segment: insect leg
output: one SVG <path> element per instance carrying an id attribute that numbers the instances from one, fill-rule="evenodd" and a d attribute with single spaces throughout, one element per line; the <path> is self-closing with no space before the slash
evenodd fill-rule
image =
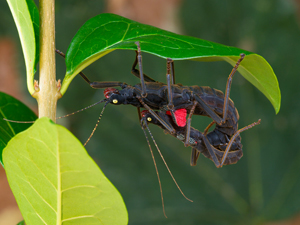
<path id="1" fill-rule="evenodd" d="M 185 143 L 184 144 L 186 148 L 189 144 L 190 135 L 191 123 L 191 118 L 194 112 L 196 105 L 198 104 L 197 101 L 194 101 L 194 103 L 191 110 L 190 111 L 189 117 L 188 117 L 187 121 L 186 132 Z"/>
<path id="2" fill-rule="evenodd" d="M 171 84 L 174 84 L 175 82 L 174 66 L 174 62 L 171 58 L 167 58 L 167 70 L 166 77 L 167 83 L 168 99 L 168 103 L 167 107 L 169 110 L 175 122 L 177 123 L 175 118 L 176 118 L 173 101 L 172 89 Z"/>
<path id="3" fill-rule="evenodd" d="M 242 53 L 241 52 L 240 57 L 236 64 L 232 70 L 229 76 L 227 81 L 225 94 L 223 110 L 223 114 L 222 123 L 224 123 L 226 119 L 228 110 L 228 106 L 230 90 L 233 76 L 237 70 L 242 60 L 244 59 L 245 55 L 246 54 Z"/>
<path id="4" fill-rule="evenodd" d="M 137 55 L 139 70 L 139 74 L 141 82 L 142 92 L 141 96 L 144 98 L 147 96 L 145 83 L 144 78 L 143 70 L 142 65 L 142 60 L 141 49 L 139 41 L 135 42 L 135 43 L 137 46 L 137 50 L 138 54 Z"/>
<path id="5" fill-rule="evenodd" d="M 97 89 L 104 88 L 115 87 L 119 87 L 123 88 L 127 86 L 127 84 L 122 82 L 114 81 L 103 82 L 93 81 L 95 82 L 90 82 L 90 86 L 93 88 Z"/>
<path id="6" fill-rule="evenodd" d="M 91 83 L 91 82 L 83 72 L 81 72 L 79 73 L 82 78 L 89 84 Z M 57 49 L 55 50 L 56 52 L 57 53 L 63 57 L 65 58 L 65 54 L 59 50 Z"/>
<path id="7" fill-rule="evenodd" d="M 152 115 L 167 129 L 171 134 L 175 133 L 175 129 L 164 121 L 161 117 L 156 114 L 148 105 L 144 103 L 141 97 L 137 96 L 136 96 L 145 109 L 147 109 L 151 115 Z"/>
<path id="8" fill-rule="evenodd" d="M 174 66 L 174 62 L 171 58 L 170 61 L 171 59 L 171 72 L 172 82 L 170 83 L 175 84 L 175 73 Z"/>
<path id="9" fill-rule="evenodd" d="M 137 107 L 138 114 L 139 120 L 140 122 L 142 118 L 141 115 L 140 107 Z"/>
<path id="10" fill-rule="evenodd" d="M 206 112 L 216 123 L 220 125 L 224 123 L 226 121 L 227 117 L 228 108 L 229 98 L 230 89 L 232 81 L 232 78 L 236 71 L 237 71 L 238 67 L 245 56 L 246 55 L 242 53 L 240 56 L 240 58 L 237 62 L 235 66 L 232 70 L 227 81 L 226 90 L 224 99 L 223 112 L 223 118 L 222 118 L 214 112 L 206 102 L 202 100 L 200 96 L 198 94 L 194 93 L 194 97 L 198 102 L 199 104 Z"/>
<path id="11" fill-rule="evenodd" d="M 132 74 L 140 79 L 140 72 L 139 70 L 135 68 L 138 63 L 138 56 L 139 52 L 137 51 L 136 51 L 136 57 L 134 62 L 132 66 L 131 72 Z M 145 81 L 148 82 L 156 82 L 155 80 L 145 74 L 143 74 L 144 78 Z"/>
<path id="12" fill-rule="evenodd" d="M 231 138 L 225 150 L 224 154 L 222 158 L 221 163 L 219 167 L 222 167 L 225 161 L 229 151 L 231 147 L 231 146 L 236 138 L 237 137 L 238 137 L 240 133 L 253 127 L 259 124 L 260 124 L 261 120 L 260 118 L 258 121 L 251 124 L 245 127 L 238 130 Z"/>
<path id="13" fill-rule="evenodd" d="M 200 154 L 200 153 L 196 148 L 192 148 L 191 156 L 190 165 L 192 166 L 196 166 L 198 158 L 199 158 Z"/>
<path id="14" fill-rule="evenodd" d="M 172 59 L 168 58 L 167 59 L 167 71 L 166 75 L 168 91 L 168 108 L 172 111 L 174 107 L 173 102 L 172 92 L 171 85 L 171 78 L 173 84 L 173 78 L 172 78 L 171 77 L 171 72 L 172 74 L 171 70 L 172 66 L 171 65 L 173 61 Z"/>
<path id="15" fill-rule="evenodd" d="M 203 109 L 208 115 L 209 116 L 218 124 L 221 124 L 222 122 L 222 120 L 219 115 L 214 112 L 211 108 L 198 94 L 194 93 L 193 97 Z"/>
<path id="16" fill-rule="evenodd" d="M 216 122 L 214 121 L 212 122 L 208 125 L 204 131 L 204 135 L 208 135 L 207 134 L 209 130 Z"/>
<path id="17" fill-rule="evenodd" d="M 81 72 L 79 73 L 82 78 L 93 88 L 99 89 L 100 88 L 117 87 L 117 86 L 122 87 L 126 86 L 128 84 L 126 84 L 122 82 L 113 82 L 115 81 L 109 82 L 100 82 L 94 81 L 96 82 L 91 82 L 83 72 Z M 60 55 L 65 58 L 65 54 L 62 52 L 56 49 L 55 51 Z"/>
<path id="18" fill-rule="evenodd" d="M 207 149 L 212 158 L 212 160 L 217 168 L 221 167 L 220 166 L 220 163 L 216 155 L 215 156 L 214 148 L 210 143 L 206 136 L 204 135 L 203 134 L 202 139 Z"/>

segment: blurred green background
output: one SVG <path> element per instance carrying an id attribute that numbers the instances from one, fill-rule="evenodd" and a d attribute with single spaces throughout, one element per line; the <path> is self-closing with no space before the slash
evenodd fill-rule
<path id="1" fill-rule="evenodd" d="M 185 195 L 195 202 L 189 202 L 182 197 L 153 146 L 162 183 L 167 219 L 163 215 L 158 183 L 150 152 L 138 120 L 137 110 L 131 106 L 118 106 L 108 105 L 97 130 L 86 147 L 88 151 L 106 175 L 122 194 L 129 213 L 129 224 L 211 224 L 215 225 L 240 224 L 268 224 L 275 221 L 287 221 L 279 224 L 289 224 L 287 220 L 298 216 L 300 209 L 300 153 L 299 149 L 300 103 L 299 79 L 300 63 L 300 19 L 296 17 L 300 1 L 284 0 L 255 0 L 251 1 L 229 0 L 203 0 L 167 1 L 163 4 L 158 1 L 153 1 L 153 7 L 145 7 L 148 1 L 141 1 L 137 4 L 124 4 L 131 1 L 93 1 L 65 0 L 56 2 L 56 47 L 65 53 L 72 38 L 85 21 L 98 14 L 105 12 L 124 12 L 125 16 L 143 23 L 143 14 L 156 25 L 160 21 L 175 21 L 175 28 L 171 23 L 161 22 L 161 27 L 187 35 L 245 49 L 263 56 L 273 68 L 277 76 L 282 94 L 282 103 L 280 113 L 276 115 L 270 102 L 256 89 L 239 74 L 234 77 L 230 96 L 240 113 L 240 128 L 260 119 L 262 124 L 241 134 L 244 153 L 243 158 L 236 164 L 217 169 L 211 161 L 201 156 L 196 167 L 189 166 L 190 148 L 185 148 L 181 142 L 165 134 L 158 128 L 150 125 L 153 134 L 172 172 Z M 228 76 L 232 68 L 226 62 L 211 62 L 175 61 L 176 82 L 186 85 L 210 86 L 224 91 Z M 130 72 L 135 55 L 134 51 L 123 51 L 119 50 L 106 55 L 83 71 L 91 80 L 106 81 L 121 81 L 130 84 L 140 83 Z M 9 83 L 9 90 L 16 88 L 23 93 L 20 98 L 34 108 L 36 104 L 27 91 L 25 84 L 25 74 L 24 61 L 16 28 L 6 2 L 0 1 L 0 40 L 4 38 L 12 40 L 16 46 L 15 66 L 19 74 L 20 86 Z M 102 90 L 93 90 L 79 76 L 74 79 L 64 97 L 58 101 L 58 116 L 78 110 L 104 98 Z M 83 143 L 88 138 L 97 120 L 103 104 L 57 122 L 66 125 Z M 165 82 L 166 64 L 165 60 L 148 54 L 143 54 L 144 73 L 160 81 Z M 211 119 L 194 116 L 192 126 L 202 131 L 209 123 Z M 57 55 L 57 77 L 63 79 L 65 71 L 64 60 Z"/>

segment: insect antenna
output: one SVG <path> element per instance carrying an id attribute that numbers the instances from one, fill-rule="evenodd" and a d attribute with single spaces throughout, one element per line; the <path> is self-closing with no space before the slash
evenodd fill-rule
<path id="1" fill-rule="evenodd" d="M 83 146 L 87 146 L 86 145 L 89 141 L 93 135 L 96 130 L 101 119 L 104 111 L 109 102 L 107 100 L 100 114 L 97 122 L 92 132 L 87 140 L 84 144 Z M 104 101 L 107 99 L 102 100 Z"/>
<path id="2" fill-rule="evenodd" d="M 163 195 L 161 182 L 158 170 L 154 156 L 149 140 L 145 130 L 144 124 L 148 124 L 142 120 L 141 122 L 141 126 L 147 141 L 147 143 L 149 147 L 150 152 L 152 157 L 156 172 L 159 184 L 161 196 L 163 211 L 165 217 L 167 218 L 165 211 Z M 149 128 L 148 129 L 149 131 Z"/>
<path id="3" fill-rule="evenodd" d="M 100 101 L 88 106 L 84 108 L 71 113 L 63 116 L 58 117 L 55 119 L 59 119 L 67 117 L 83 111 L 92 107 L 98 104 L 105 102 L 107 102 L 107 99 L 104 99 Z"/>
<path id="4" fill-rule="evenodd" d="M 18 123 L 33 123 L 36 121 L 19 121 L 11 120 L 4 118 L 2 119 L 9 122 Z"/>
<path id="5" fill-rule="evenodd" d="M 100 101 L 88 106 L 84 108 L 71 113 L 63 116 L 58 117 L 55 119 L 59 119 L 67 117 L 83 111 L 92 107 L 98 104 L 105 102 L 107 102 L 107 99 L 104 99 Z M 9 122 L 20 123 L 33 123 L 36 121 L 19 121 L 11 120 L 4 118 L 2 119 Z"/>
<path id="6" fill-rule="evenodd" d="M 173 175 L 166 162 L 157 144 L 156 143 L 156 142 L 148 126 L 147 122 L 144 122 L 145 125 L 150 135 L 153 142 L 156 147 L 156 148 L 162 159 L 169 173 L 178 189 L 185 199 L 189 200 L 187 201 L 194 202 L 191 199 L 187 198 L 176 181 L 176 180 Z"/>

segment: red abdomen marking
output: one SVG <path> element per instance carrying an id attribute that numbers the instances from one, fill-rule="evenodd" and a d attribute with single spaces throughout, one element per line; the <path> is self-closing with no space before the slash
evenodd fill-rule
<path id="1" fill-rule="evenodd" d="M 176 124 L 180 127 L 182 127 L 186 126 L 186 122 L 187 110 L 184 108 L 180 108 L 182 109 L 179 109 L 174 112 L 176 121 L 175 120 Z M 167 115 L 171 115 L 171 112 L 169 111 L 166 112 Z"/>

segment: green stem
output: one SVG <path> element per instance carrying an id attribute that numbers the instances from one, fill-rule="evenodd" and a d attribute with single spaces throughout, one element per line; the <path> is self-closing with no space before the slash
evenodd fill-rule
<path id="1" fill-rule="evenodd" d="M 56 111 L 58 95 L 56 80 L 56 75 L 55 52 L 55 12 L 55 0 L 39 0 L 40 12 L 40 70 L 39 87 L 39 91 L 37 96 L 39 112 L 39 118 L 43 117 L 47 117 L 54 121 L 56 117 Z"/>

